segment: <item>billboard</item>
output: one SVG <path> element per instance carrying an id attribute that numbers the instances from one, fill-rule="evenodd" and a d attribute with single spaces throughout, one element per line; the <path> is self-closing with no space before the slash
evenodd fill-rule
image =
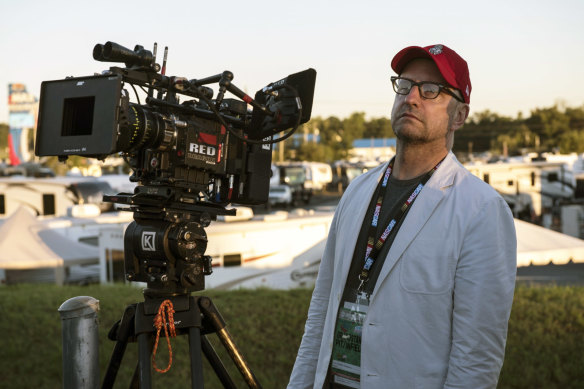
<path id="1" fill-rule="evenodd" d="M 28 145 L 28 139 L 29 131 L 34 130 L 36 126 L 38 107 L 38 99 L 33 95 L 28 92 L 24 84 L 16 83 L 12 83 L 8 85 L 9 92 L 8 97 L 9 123 L 10 131 L 8 137 L 8 141 L 10 161 L 11 165 L 17 165 L 22 162 L 30 160 L 31 154 Z"/>

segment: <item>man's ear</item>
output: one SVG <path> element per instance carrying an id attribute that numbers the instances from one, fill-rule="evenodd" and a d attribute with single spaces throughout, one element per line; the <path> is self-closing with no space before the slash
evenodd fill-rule
<path id="1" fill-rule="evenodd" d="M 470 108 L 468 104 L 462 103 L 458 103 L 455 108 L 455 110 L 451 124 L 451 131 L 455 131 L 462 127 L 470 112 Z"/>

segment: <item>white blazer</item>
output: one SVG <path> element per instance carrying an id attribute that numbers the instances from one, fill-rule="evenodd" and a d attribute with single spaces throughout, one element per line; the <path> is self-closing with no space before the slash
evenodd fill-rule
<path id="1" fill-rule="evenodd" d="M 361 388 L 371 389 L 376 388 L 495 388 L 503 361 L 508 322 L 513 298 L 516 270 L 516 238 L 513 217 L 506 203 L 490 186 L 471 174 L 449 153 L 442 164 L 423 188 L 399 230 L 379 275 L 363 327 L 361 353 Z M 335 213 L 310 304 L 305 330 L 288 388 L 322 388 L 330 360 L 336 317 L 357 239 L 369 202 L 386 164 L 355 179 L 342 198 Z"/>

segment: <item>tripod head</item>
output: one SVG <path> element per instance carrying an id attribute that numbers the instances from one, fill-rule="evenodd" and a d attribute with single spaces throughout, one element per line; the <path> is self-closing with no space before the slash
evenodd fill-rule
<path id="1" fill-rule="evenodd" d="M 197 196 L 186 190 L 172 186 L 151 186 L 141 185 L 136 187 L 134 194 L 124 193 L 103 196 L 104 201 L 127 206 L 121 210 L 133 212 L 134 220 L 126 229 L 124 236 L 124 256 L 125 276 L 128 281 L 146 282 L 148 287 L 144 291 L 145 297 L 171 297 L 177 295 L 185 295 L 191 292 L 203 290 L 205 286 L 204 276 L 212 274 L 211 257 L 204 255 L 207 245 L 207 236 L 204 229 L 219 215 L 235 215 L 235 209 L 229 209 L 207 202 L 202 203 L 197 201 Z"/>
<path id="2" fill-rule="evenodd" d="M 146 282 L 148 287 L 144 292 L 147 297 L 164 297 L 185 294 L 195 291 L 203 290 L 205 286 L 204 276 L 212 274 L 211 257 L 204 254 L 207 246 L 207 236 L 204 229 L 210 222 L 210 216 L 204 212 L 193 212 L 160 210 L 160 213 L 134 211 L 134 221 L 127 227 L 124 237 L 124 247 L 125 271 L 127 280 L 134 281 Z"/>

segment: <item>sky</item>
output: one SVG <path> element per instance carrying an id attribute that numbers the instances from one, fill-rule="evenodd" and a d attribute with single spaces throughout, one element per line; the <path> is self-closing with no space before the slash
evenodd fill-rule
<path id="1" fill-rule="evenodd" d="M 560 104 L 572 107 L 584 106 L 584 0 L 491 0 L 487 2 L 422 0 L 409 2 L 383 1 L 304 1 L 232 1 L 167 0 L 162 2 L 117 0 L 85 1 L 54 0 L 50 1 L 22 0 L 16 1 L 0 0 L 0 123 L 8 123 L 8 83 L 25 83 L 29 91 L 39 97 L 41 81 L 93 75 L 115 64 L 94 61 L 92 51 L 95 44 L 113 41 L 131 49 L 138 43 L 151 51 L 154 42 L 158 43 L 159 59 L 164 45 L 169 47 L 167 75 L 198 79 L 230 70 L 236 75 L 232 83 L 251 94 L 271 82 L 310 67 L 316 69 L 317 76 L 312 116 L 345 118 L 354 112 L 365 112 L 367 118 L 389 117 L 394 95 L 390 83 L 392 57 L 402 48 L 412 45 L 444 44 L 458 52 L 468 62 L 472 84 L 471 113 L 487 110 L 506 116 L 528 115 L 534 109 Z"/>

